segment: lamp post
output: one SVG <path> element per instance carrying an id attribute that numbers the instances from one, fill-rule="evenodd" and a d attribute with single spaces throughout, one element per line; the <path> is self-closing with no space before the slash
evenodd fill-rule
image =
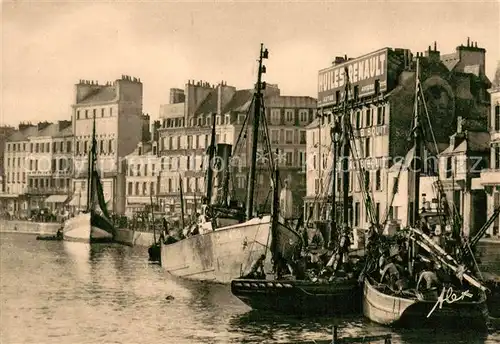
<path id="1" fill-rule="evenodd" d="M 336 181 L 337 177 L 336 170 L 338 150 L 338 144 L 341 138 L 341 130 L 340 125 L 336 119 L 334 119 L 331 129 L 331 137 L 333 149 L 332 170 L 331 208 L 331 215 L 330 217 L 331 221 L 331 225 L 329 239 L 329 247 L 332 243 L 332 235 L 337 232 L 336 217 Z"/>

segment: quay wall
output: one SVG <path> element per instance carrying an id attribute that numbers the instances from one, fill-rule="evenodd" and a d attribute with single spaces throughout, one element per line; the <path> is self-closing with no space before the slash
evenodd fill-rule
<path id="1" fill-rule="evenodd" d="M 61 225 L 60 223 L 46 223 L 26 221 L 4 220 L 0 220 L 0 232 L 5 233 L 43 234 L 51 235 L 56 234 Z M 118 229 L 115 238 L 117 242 L 123 244 L 131 246 L 150 246 L 154 241 L 154 237 L 153 233 L 147 232 L 132 231 L 127 229 Z"/>
<path id="2" fill-rule="evenodd" d="M 26 233 L 29 234 L 56 234 L 57 230 L 61 227 L 60 223 L 48 223 L 24 221 L 0 220 L 0 232 Z"/>

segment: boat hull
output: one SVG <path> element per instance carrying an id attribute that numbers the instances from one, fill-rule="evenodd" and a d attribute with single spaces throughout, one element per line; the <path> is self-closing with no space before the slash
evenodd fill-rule
<path id="1" fill-rule="evenodd" d="M 330 283 L 316 283 L 309 281 L 296 281 L 278 280 L 274 281 L 258 280 L 239 279 L 231 281 L 231 293 L 253 309 L 264 311 L 297 315 L 309 314 L 312 315 L 339 315 L 361 313 L 361 300 L 362 290 L 357 280 L 343 280 Z"/>
<path id="2" fill-rule="evenodd" d="M 66 221 L 63 230 L 63 238 L 67 241 L 87 243 L 112 242 L 113 240 L 113 235 L 110 233 L 92 224 L 92 215 L 89 213 L 82 213 Z"/>
<path id="3" fill-rule="evenodd" d="M 418 326 L 429 327 L 455 327 L 464 326 L 476 328 L 486 328 L 488 320 L 488 311 L 486 305 L 484 292 L 478 301 L 448 303 L 444 302 L 441 308 L 437 306 L 428 318 L 437 301 L 420 300 L 416 298 L 404 298 L 386 294 L 378 290 L 366 278 L 364 282 L 363 303 L 363 313 L 370 320 L 383 325 L 392 325 L 406 327 L 414 327 Z"/>
<path id="4" fill-rule="evenodd" d="M 207 233 L 196 235 L 168 245 L 161 243 L 161 264 L 163 268 L 173 275 L 196 280 L 206 280 L 220 283 L 229 284 L 232 280 L 241 276 L 260 255 L 265 254 L 266 258 L 264 265 L 266 271 L 272 271 L 271 256 L 269 250 L 271 243 L 271 216 L 266 216 L 262 218 L 256 218 L 243 223 L 225 227 Z M 277 230 L 277 249 L 286 256 L 290 256 L 293 247 L 301 241 L 300 237 L 293 231 L 279 223 Z"/>

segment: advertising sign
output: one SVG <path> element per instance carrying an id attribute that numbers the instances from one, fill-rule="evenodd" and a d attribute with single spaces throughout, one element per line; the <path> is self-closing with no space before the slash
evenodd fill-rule
<path id="1" fill-rule="evenodd" d="M 351 84 L 350 92 L 352 97 L 355 86 L 358 86 L 358 97 L 368 96 L 375 93 L 375 82 L 379 79 L 379 92 L 387 91 L 387 73 L 388 47 L 346 62 L 319 71 L 318 88 L 318 106 L 324 106 L 340 102 L 337 98 L 337 96 L 343 97 L 346 79 L 344 70 L 347 66 Z"/>

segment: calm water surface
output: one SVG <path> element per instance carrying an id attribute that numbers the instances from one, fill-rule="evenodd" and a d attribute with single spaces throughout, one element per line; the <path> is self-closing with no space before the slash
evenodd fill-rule
<path id="1" fill-rule="evenodd" d="M 83 343 L 271 343 L 330 338 L 332 323 L 338 321 L 341 336 L 393 333 L 393 343 L 500 343 L 500 331 L 495 331 L 482 335 L 471 332 L 436 333 L 429 330 L 401 330 L 395 331 L 372 324 L 360 317 L 340 321 L 333 318 L 311 319 L 284 318 L 252 311 L 229 293 L 229 287 L 188 282 L 172 278 L 158 266 L 147 263 L 147 250 L 143 248 L 133 248 L 116 245 L 102 245 L 83 250 L 86 245 L 76 243 L 36 241 L 34 236 L 18 234 L 0 234 L 0 344 L 32 343 L 36 344 Z M 484 269 L 493 272 L 500 272 L 500 245 L 482 246 Z M 174 300 L 166 299 L 170 294 Z"/>

